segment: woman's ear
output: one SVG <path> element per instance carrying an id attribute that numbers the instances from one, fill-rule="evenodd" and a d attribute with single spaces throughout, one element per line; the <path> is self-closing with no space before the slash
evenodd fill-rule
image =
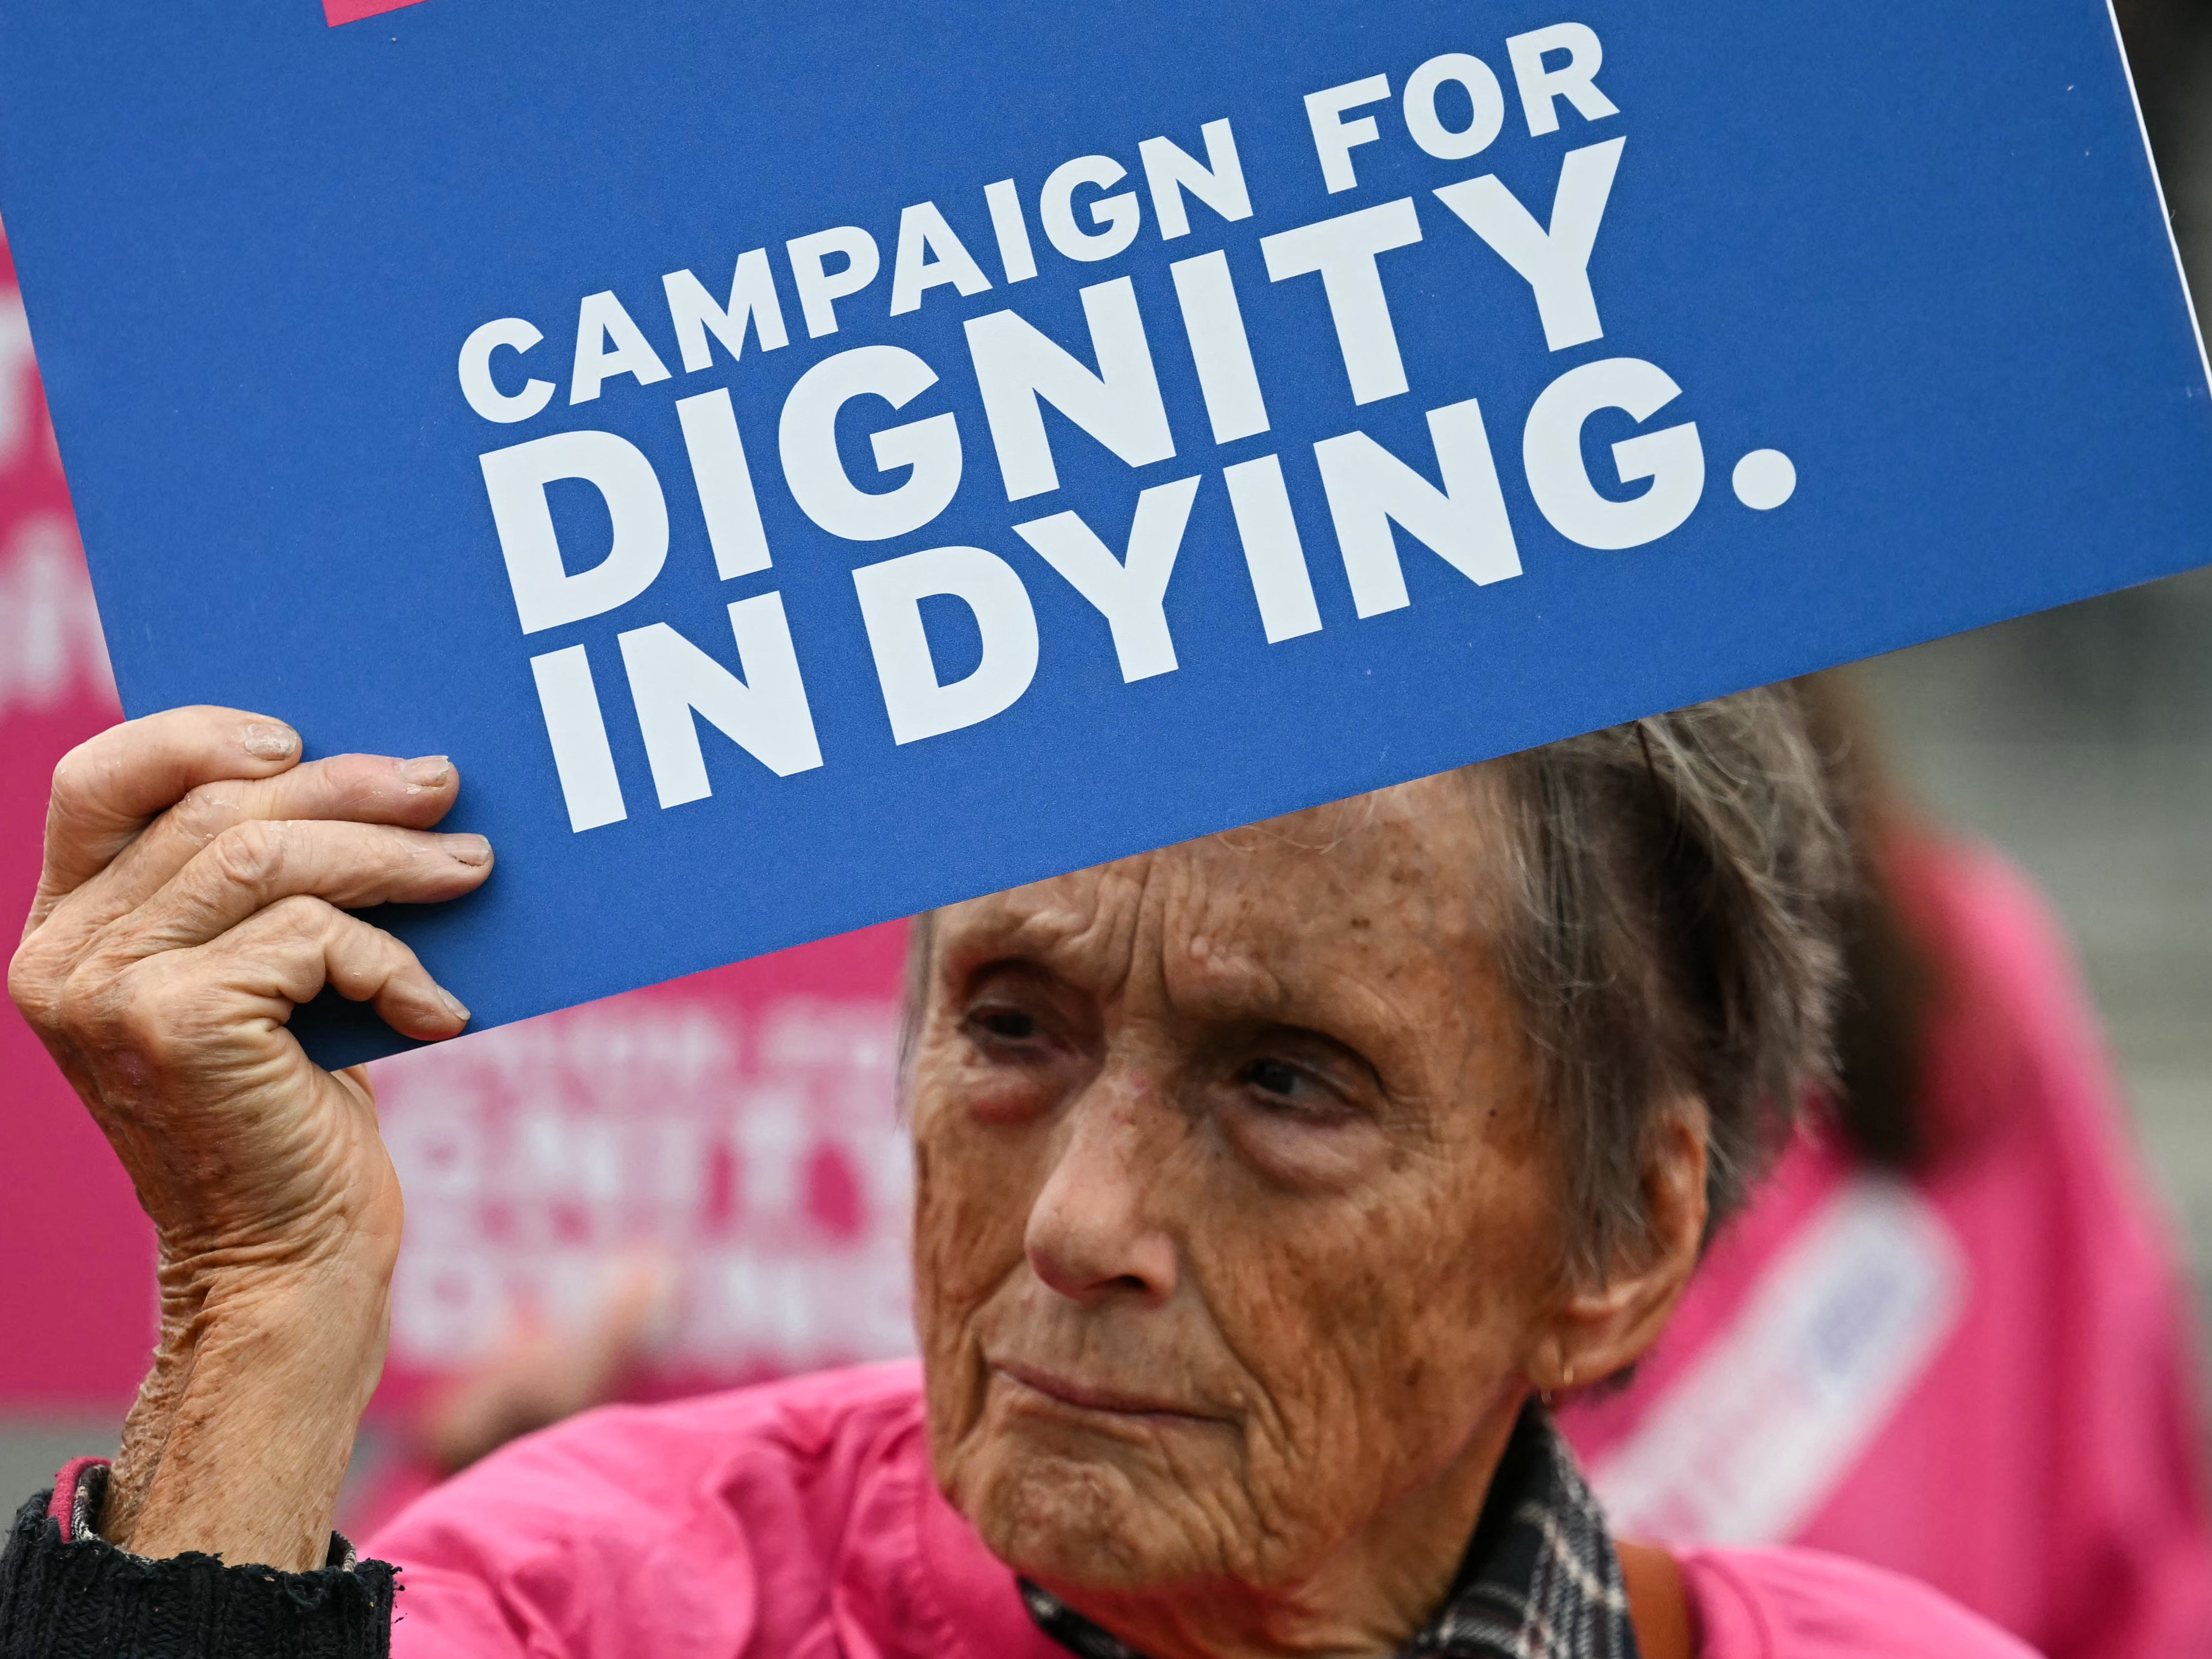
<path id="1" fill-rule="evenodd" d="M 1699 1259 L 1706 1224 L 1709 1119 L 1702 1102 L 1687 1098 L 1668 1107 L 1655 1126 L 1646 1154 L 1641 1188 L 1648 1227 L 1642 1235 L 1624 1241 L 1601 1281 L 1570 1280 L 1557 1304 L 1551 1336 L 1536 1351 L 1532 1383 L 1542 1392 L 1597 1383 L 1639 1359 L 1662 1331 Z"/>

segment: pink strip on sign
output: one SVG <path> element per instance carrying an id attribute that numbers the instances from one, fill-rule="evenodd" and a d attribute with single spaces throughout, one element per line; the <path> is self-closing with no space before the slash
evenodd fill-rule
<path id="1" fill-rule="evenodd" d="M 420 3 L 420 0 L 323 0 L 328 24 L 333 27 L 398 9 L 404 6 Z"/>

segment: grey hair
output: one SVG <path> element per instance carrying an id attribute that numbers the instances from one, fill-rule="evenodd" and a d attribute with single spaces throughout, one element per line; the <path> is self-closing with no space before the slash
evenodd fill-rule
<path id="1" fill-rule="evenodd" d="M 1708 1121 L 1708 1235 L 1741 1205 L 1747 1187 L 1787 1133 L 1805 1094 L 1832 1081 L 1831 1017 L 1843 970 L 1834 917 L 1856 867 L 1802 691 L 1788 683 L 1742 692 L 1462 769 L 1472 799 L 1505 803 L 1506 911 L 1500 930 L 1501 965 L 1522 1018 L 1547 1133 L 1558 1152 L 1567 1205 L 1565 1272 L 1598 1284 L 1650 1238 L 1644 1179 L 1656 1140 L 1675 1102 L 1698 1101 Z M 910 931 L 899 1072 L 903 1099 L 923 1003 L 934 926 L 926 912 Z"/>
<path id="2" fill-rule="evenodd" d="M 1696 1101 L 1708 1118 L 1708 1234 L 1740 1205 L 1749 1184 L 1786 1135 L 1807 1093 L 1832 1080 L 1832 1021 L 1843 969 L 1834 916 L 1856 865 L 1801 690 L 1786 683 L 1750 691 L 1529 750 L 1483 768 L 1503 779 L 1508 805 L 1513 908 L 1501 940 L 1504 970 L 1522 1011 L 1566 1188 L 1570 1272 L 1600 1281 L 1649 1235 L 1643 1178 L 1671 1102 Z"/>

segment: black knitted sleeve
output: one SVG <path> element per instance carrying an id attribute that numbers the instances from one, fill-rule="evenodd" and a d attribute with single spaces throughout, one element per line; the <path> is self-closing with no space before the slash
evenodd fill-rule
<path id="1" fill-rule="evenodd" d="M 161 1560 L 142 1560 L 93 1537 L 64 1542 L 60 1524 L 46 1514 L 51 1493 L 41 1493 L 19 1510 L 0 1556 L 0 1659 L 387 1659 L 395 1588 L 392 1567 L 375 1560 L 292 1574 L 258 1566 L 227 1566 L 216 1557 L 194 1552 Z"/>

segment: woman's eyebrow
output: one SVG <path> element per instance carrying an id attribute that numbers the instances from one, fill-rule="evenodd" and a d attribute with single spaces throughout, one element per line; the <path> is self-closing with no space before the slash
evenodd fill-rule
<path id="1" fill-rule="evenodd" d="M 988 955 L 974 966 L 957 971 L 963 995 L 974 996 L 994 982 L 1018 980 L 1042 990 L 1070 990 L 1074 988 L 1065 978 L 1033 955 L 1020 954 Z"/>

